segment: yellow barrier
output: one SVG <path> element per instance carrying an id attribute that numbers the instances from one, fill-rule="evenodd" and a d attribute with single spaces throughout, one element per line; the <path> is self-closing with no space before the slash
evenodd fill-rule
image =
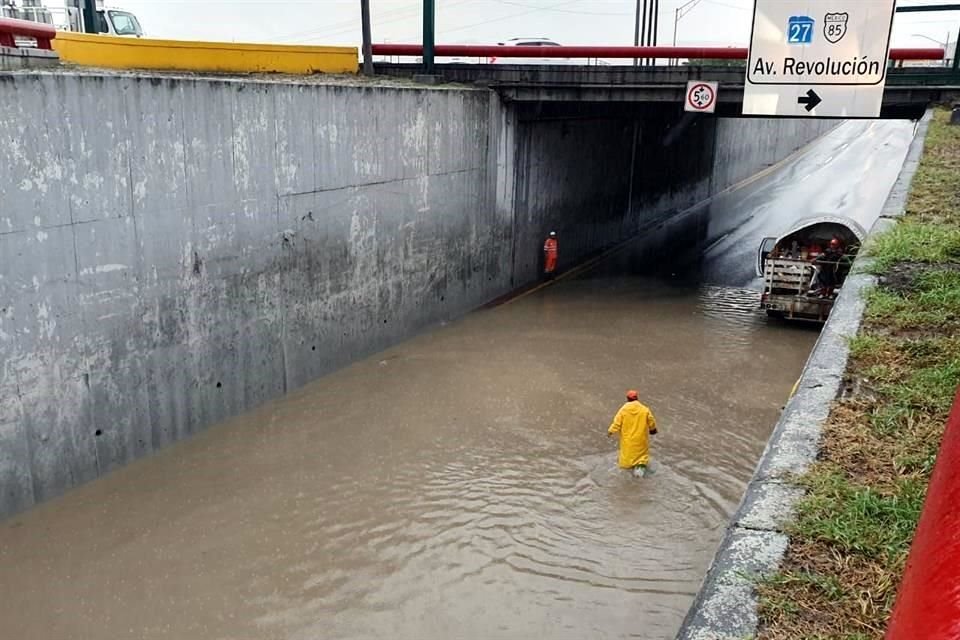
<path id="1" fill-rule="evenodd" d="M 356 47 L 301 46 L 180 41 L 104 36 L 59 31 L 52 43 L 62 62 L 88 66 L 129 69 L 176 70 L 183 71 L 236 73 L 266 73 L 270 72 L 295 74 L 326 73 L 358 73 L 358 51 Z"/>

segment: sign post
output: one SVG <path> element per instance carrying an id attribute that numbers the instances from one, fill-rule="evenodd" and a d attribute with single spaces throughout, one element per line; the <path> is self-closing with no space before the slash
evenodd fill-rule
<path id="1" fill-rule="evenodd" d="M 885 84 L 891 32 L 896 0 L 755 0 L 751 40 L 744 91 L 743 114 L 814 117 L 879 117 Z"/>

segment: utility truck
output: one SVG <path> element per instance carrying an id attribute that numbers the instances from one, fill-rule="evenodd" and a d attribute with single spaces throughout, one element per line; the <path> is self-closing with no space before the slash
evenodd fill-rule
<path id="1" fill-rule="evenodd" d="M 770 316 L 821 323 L 825 322 L 843 285 L 866 234 L 862 227 L 850 219 L 834 216 L 818 216 L 802 220 L 782 236 L 764 238 L 758 251 L 757 262 L 757 274 L 763 278 L 763 292 L 761 296 L 761 306 Z"/>

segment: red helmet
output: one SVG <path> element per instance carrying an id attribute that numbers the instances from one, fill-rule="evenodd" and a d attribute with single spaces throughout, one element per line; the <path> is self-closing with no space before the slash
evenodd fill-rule
<path id="1" fill-rule="evenodd" d="M 841 244 L 840 240 L 836 237 L 833 237 L 830 241 L 829 246 L 832 248 L 839 248 Z"/>
<path id="2" fill-rule="evenodd" d="M 626 394 L 626 397 L 628 401 L 634 401 L 638 400 L 638 392 L 635 390 L 628 390 Z"/>

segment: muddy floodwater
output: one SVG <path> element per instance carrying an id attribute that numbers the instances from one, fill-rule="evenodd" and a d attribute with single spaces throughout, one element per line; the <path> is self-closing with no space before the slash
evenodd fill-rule
<path id="1" fill-rule="evenodd" d="M 784 232 L 797 219 L 796 202 L 814 212 L 839 211 L 869 226 L 892 183 L 912 134 L 911 123 L 847 123 L 779 171 L 723 197 L 680 221 L 685 239 L 668 244 L 656 231 L 587 272 L 429 332 L 0 524 L 0 638 L 31 640 L 115 639 L 238 640 L 374 639 L 427 640 L 673 638 L 802 365 L 817 337 L 816 331 L 769 322 L 759 311 L 753 262 L 760 237 Z M 637 481 L 616 469 L 616 445 L 604 432 L 630 387 L 654 410 L 661 428 L 653 443 L 653 476 Z M 697 258 L 678 267 L 662 256 L 652 271 L 642 265 L 656 248 L 690 247 Z M 863 191 L 864 166 L 876 188 Z"/>
<path id="2" fill-rule="evenodd" d="M 246 639 L 668 638 L 676 631 L 816 334 L 769 323 L 757 310 L 756 292 L 627 275 L 614 265 L 478 313 L 393 348 L 0 525 L 0 615 L 5 639 L 175 638 L 182 640 Z M 636 386 L 661 423 L 653 448 L 655 475 L 636 481 L 616 469 L 616 446 L 604 433 L 627 388 Z"/>

